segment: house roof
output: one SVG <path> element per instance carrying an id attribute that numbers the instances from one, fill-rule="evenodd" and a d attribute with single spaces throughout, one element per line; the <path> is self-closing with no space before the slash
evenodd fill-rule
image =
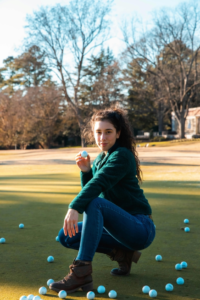
<path id="1" fill-rule="evenodd" d="M 200 116 L 200 107 L 195 107 L 197 108 L 190 108 L 188 112 L 188 115 L 186 116 Z"/>

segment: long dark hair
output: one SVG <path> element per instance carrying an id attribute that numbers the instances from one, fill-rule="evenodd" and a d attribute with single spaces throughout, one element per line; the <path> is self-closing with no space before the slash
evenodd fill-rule
<path id="1" fill-rule="evenodd" d="M 137 177 L 140 183 L 142 183 L 142 173 L 140 165 L 140 163 L 136 149 L 136 144 L 131 128 L 127 115 L 127 113 L 125 110 L 118 108 L 110 108 L 108 109 L 99 110 L 95 113 L 94 113 L 90 121 L 90 125 L 93 131 L 94 131 L 94 126 L 96 121 L 102 121 L 106 120 L 110 122 L 115 127 L 117 132 L 121 131 L 120 136 L 118 140 L 120 146 L 128 148 L 133 154 L 135 158 L 136 162 L 136 167 Z"/>

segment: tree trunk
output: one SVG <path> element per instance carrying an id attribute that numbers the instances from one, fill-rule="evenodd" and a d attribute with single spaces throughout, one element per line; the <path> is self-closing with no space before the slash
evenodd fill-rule
<path id="1" fill-rule="evenodd" d="M 180 125 L 180 133 L 179 134 L 180 138 L 184 139 L 185 137 L 185 120 L 184 116 L 181 116 Z"/>
<path id="2" fill-rule="evenodd" d="M 158 126 L 159 136 L 163 135 L 162 134 L 163 128 L 163 117 L 162 104 L 163 103 L 159 102 L 158 118 Z"/>

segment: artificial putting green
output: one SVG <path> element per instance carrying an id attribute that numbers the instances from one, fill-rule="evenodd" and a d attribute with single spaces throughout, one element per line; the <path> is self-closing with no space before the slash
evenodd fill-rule
<path id="1" fill-rule="evenodd" d="M 23 295 L 39 295 L 38 290 L 40 286 L 45 286 L 48 279 L 52 278 L 56 281 L 64 277 L 69 271 L 68 267 L 76 256 L 77 251 L 65 248 L 55 241 L 58 231 L 62 227 L 64 217 L 67 211 L 68 205 L 81 189 L 80 184 L 79 171 L 77 165 L 44 165 L 38 166 L 12 165 L 0 167 L 0 237 L 6 238 L 6 244 L 0 244 L 0 300 L 17 300 Z M 130 276 L 120 277 L 110 276 L 110 270 L 118 264 L 110 260 L 106 255 L 96 253 L 93 262 L 93 278 L 96 298 L 103 299 L 108 299 L 108 292 L 113 289 L 117 291 L 118 295 L 117 299 L 149 299 L 150 297 L 142 293 L 142 286 L 147 285 L 158 291 L 157 299 L 199 299 L 200 292 L 199 283 L 199 273 L 200 269 L 199 256 L 200 242 L 199 238 L 200 230 L 200 167 L 166 166 L 143 166 L 144 182 L 142 187 L 153 209 L 153 216 L 157 231 L 155 240 L 150 247 L 142 251 L 142 255 L 138 264 L 133 264 Z M 185 260 L 188 264 L 188 268 L 180 271 L 175 271 L 175 264 Z M 66 297 L 69 299 L 85 299 L 86 293 L 76 292 Z M 187 226 L 182 222 L 187 217 L 190 221 L 189 226 L 191 230 L 188 234 L 180 228 Z M 41 296 L 42 300 L 58 298 L 56 294 L 49 290 L 46 296 Z M 105 285 L 106 293 L 101 295 L 97 294 L 96 290 L 99 285 Z M 168 282 L 174 285 L 174 292 L 165 292 L 165 286 Z M 184 277 L 185 285 L 177 285 L 175 280 L 179 277 Z M 56 262 L 48 263 L 46 259 L 50 255 L 54 256 Z M 155 257 L 159 253 L 163 258 L 163 262 L 156 262 Z M 25 229 L 19 229 L 19 223 L 24 223 Z M 82 215 L 79 216 L 82 221 Z"/>

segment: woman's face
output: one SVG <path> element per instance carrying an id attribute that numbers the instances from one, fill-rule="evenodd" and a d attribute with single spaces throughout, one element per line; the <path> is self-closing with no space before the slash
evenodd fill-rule
<path id="1" fill-rule="evenodd" d="M 107 154 L 107 152 L 115 143 L 117 138 L 119 138 L 120 134 L 120 132 L 118 133 L 117 134 L 116 129 L 113 125 L 113 124 L 108 121 L 104 120 L 105 121 L 97 121 L 95 122 L 94 131 L 94 135 L 97 146 L 106 154 Z"/>

